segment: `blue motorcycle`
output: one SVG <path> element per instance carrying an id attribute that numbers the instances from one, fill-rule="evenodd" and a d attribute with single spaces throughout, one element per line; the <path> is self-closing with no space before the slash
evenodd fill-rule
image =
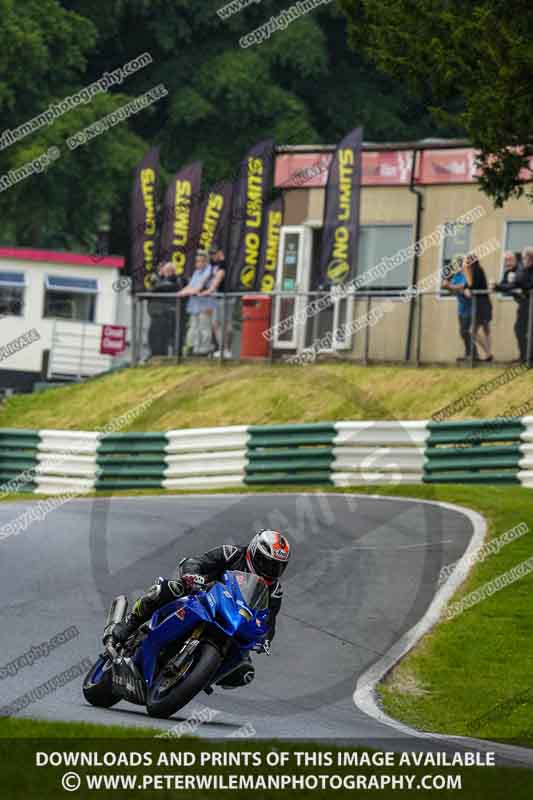
<path id="1" fill-rule="evenodd" d="M 111 636 L 104 637 L 105 650 L 90 670 L 83 683 L 83 695 L 91 705 L 108 708 L 123 700 L 145 706 L 150 717 L 168 718 L 188 703 L 202 690 L 207 690 L 248 656 L 250 651 L 269 652 L 262 642 L 268 634 L 269 594 L 267 582 L 255 575 L 238 571 L 227 571 L 221 580 L 206 585 L 204 590 L 168 603 L 154 613 L 122 646 L 114 644 Z M 105 632 L 126 616 L 128 600 L 122 595 L 114 599 L 108 615 Z"/>

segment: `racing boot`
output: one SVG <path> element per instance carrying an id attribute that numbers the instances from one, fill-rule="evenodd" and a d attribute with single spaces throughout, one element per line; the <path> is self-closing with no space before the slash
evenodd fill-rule
<path id="1" fill-rule="evenodd" d="M 122 644 L 137 630 L 139 626 L 148 620 L 156 610 L 172 600 L 183 596 L 183 586 L 181 580 L 166 580 L 161 578 L 136 600 L 130 614 L 128 614 L 124 621 L 116 623 L 110 632 L 115 642 Z"/>

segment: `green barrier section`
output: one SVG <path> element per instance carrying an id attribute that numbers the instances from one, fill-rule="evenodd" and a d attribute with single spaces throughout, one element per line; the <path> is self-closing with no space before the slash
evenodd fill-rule
<path id="1" fill-rule="evenodd" d="M 428 446 L 435 446 L 441 444 L 476 445 L 482 443 L 492 443 L 499 442 L 518 441 L 523 430 L 523 426 L 519 425 L 515 425 L 504 429 L 475 429 L 467 432 L 448 430 L 438 432 L 432 430 L 426 444 Z"/>
<path id="2" fill-rule="evenodd" d="M 426 463 L 425 469 L 428 473 L 432 473 L 449 470 L 458 470 L 467 471 L 475 466 L 475 470 L 484 469 L 499 469 L 518 468 L 519 457 L 495 457 L 487 456 L 482 458 L 478 458 L 474 461 L 471 459 L 463 457 L 440 459 L 434 459 Z"/>
<path id="3" fill-rule="evenodd" d="M 428 426 L 430 435 L 426 443 L 424 474 L 424 483 L 518 483 L 519 462 L 522 457 L 520 446 L 521 436 L 526 426 L 518 419 L 493 419 L 449 422 L 431 422 Z"/>
<path id="4" fill-rule="evenodd" d="M 311 458 L 301 458 L 283 461 L 279 460 L 258 460 L 253 462 L 248 468 L 249 471 L 258 472 L 277 472 L 275 473 L 305 470 L 310 471 L 315 470 L 322 465 L 326 473 L 334 457 L 330 454 L 324 457 L 316 455 Z"/>
<path id="5" fill-rule="evenodd" d="M 424 476 L 424 483 L 450 483 L 473 484 L 519 484 L 520 482 L 516 474 L 503 472 L 483 472 L 475 473 L 470 471 L 468 472 L 460 472 L 438 473 Z"/>
<path id="6" fill-rule="evenodd" d="M 331 477 L 331 473 L 329 471 L 320 473 L 316 472 L 311 472 L 303 474 L 298 474 L 290 476 L 284 473 L 277 474 L 271 473 L 267 475 L 247 474 L 243 482 L 249 485 L 264 485 L 269 484 L 292 485 L 317 485 L 332 484 Z"/>
<path id="7" fill-rule="evenodd" d="M 107 434 L 100 440 L 97 453 L 97 463 L 99 474 L 94 488 L 108 490 L 154 488 L 162 488 L 165 469 L 165 451 L 168 441 L 165 434 L 139 433 Z"/>
<path id="8" fill-rule="evenodd" d="M 95 485 L 95 489 L 105 490 L 109 491 L 137 489 L 161 488 L 162 484 L 161 480 L 108 480 L 102 481 L 98 480 Z"/>
<path id="9" fill-rule="evenodd" d="M 0 429 L 0 493 L 17 492 L 33 492 L 36 486 L 35 475 L 35 469 L 38 462 L 37 456 L 38 448 L 41 439 L 38 431 L 19 429 Z"/>
<path id="10" fill-rule="evenodd" d="M 331 465 L 334 459 L 333 444 L 336 433 L 334 424 L 330 423 L 311 424 L 252 426 L 248 429 L 247 460 L 244 482 L 251 485 L 268 484 L 332 484 L 331 473 Z"/>

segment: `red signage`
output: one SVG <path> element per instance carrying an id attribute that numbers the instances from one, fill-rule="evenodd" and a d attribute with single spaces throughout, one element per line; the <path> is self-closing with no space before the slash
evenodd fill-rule
<path id="1" fill-rule="evenodd" d="M 413 166 L 413 151 L 382 151 L 370 152 L 363 152 L 362 165 L 362 185 L 409 185 Z"/>
<path id="2" fill-rule="evenodd" d="M 278 155 L 276 160 L 275 185 L 279 188 L 311 188 L 322 187 L 326 185 L 329 165 L 332 157 L 331 153 L 298 153 Z M 368 186 L 383 185 L 410 185 L 413 160 L 413 151 L 407 150 L 366 152 L 362 153 L 362 170 L 361 183 Z"/>
<path id="3" fill-rule="evenodd" d="M 458 183 L 463 184 L 476 182 L 478 173 L 476 162 L 477 151 L 469 148 L 462 149 L 434 150 L 427 150 L 420 152 L 421 168 L 418 182 L 424 184 L 442 184 Z"/>
<path id="4" fill-rule="evenodd" d="M 477 151 L 472 148 L 449 148 L 445 149 L 425 150 L 418 151 L 415 178 L 416 185 L 447 184 L 471 184 L 477 182 L 479 171 L 476 165 Z M 280 188 L 294 189 L 299 188 L 305 189 L 326 186 L 329 164 L 333 154 L 317 152 L 313 153 L 295 153 L 279 154 L 276 159 L 275 174 L 275 187 Z M 361 182 L 363 186 L 405 186 L 410 184 L 414 154 L 414 150 L 398 150 L 394 151 L 364 151 L 362 155 L 362 175 Z M 531 181 L 532 171 L 524 170 L 520 174 L 520 179 Z"/>
<path id="5" fill-rule="evenodd" d="M 100 352 L 103 355 L 109 355 L 114 356 L 123 353 L 126 347 L 126 326 L 110 325 L 103 325 L 101 333 Z"/>

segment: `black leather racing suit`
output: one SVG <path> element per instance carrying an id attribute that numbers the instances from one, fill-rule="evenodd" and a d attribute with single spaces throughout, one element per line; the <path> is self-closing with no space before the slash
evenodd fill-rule
<path id="1" fill-rule="evenodd" d="M 186 594 L 181 578 L 182 575 L 191 574 L 203 575 L 207 581 L 221 579 L 225 570 L 236 570 L 250 573 L 246 557 L 246 547 L 240 547 L 230 544 L 224 544 L 206 552 L 202 555 L 184 558 L 180 561 L 174 579 L 160 579 L 137 599 L 126 621 L 130 634 L 140 625 L 149 619 L 156 610 L 169 602 Z M 283 592 L 280 580 L 272 582 L 269 588 L 269 630 L 267 638 L 271 641 L 275 634 L 276 618 L 281 606 Z M 226 688 L 232 688 L 250 682 L 254 676 L 254 670 L 249 657 L 243 662 L 219 683 Z"/>

